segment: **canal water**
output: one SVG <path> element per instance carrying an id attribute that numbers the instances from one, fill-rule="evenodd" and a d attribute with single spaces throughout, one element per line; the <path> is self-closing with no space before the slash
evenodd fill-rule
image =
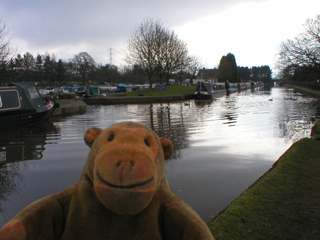
<path id="1" fill-rule="evenodd" d="M 172 192 L 193 207 L 206 222 L 216 215 L 268 170 L 279 157 L 297 140 L 310 136 L 311 128 L 320 115 L 319 100 L 299 95 L 285 88 L 273 88 L 269 91 L 247 91 L 224 96 L 212 101 L 190 101 L 166 104 L 121 105 L 103 106 L 88 106 L 88 110 L 85 114 L 59 118 L 53 118 L 48 122 L 35 126 L 1 130 L 0 145 L 0 227 L 18 212 L 33 201 L 66 188 L 78 180 L 90 149 L 83 143 L 83 135 L 89 127 L 99 127 L 104 128 L 114 123 L 128 120 L 142 123 L 153 129 L 159 136 L 171 139 L 175 146 L 175 152 L 166 165 L 166 172 Z"/>

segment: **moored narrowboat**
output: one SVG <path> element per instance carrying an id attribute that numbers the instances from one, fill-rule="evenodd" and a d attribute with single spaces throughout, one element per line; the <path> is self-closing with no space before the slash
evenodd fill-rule
<path id="1" fill-rule="evenodd" d="M 225 87 L 225 83 L 211 82 L 201 82 L 201 81 L 197 83 L 196 89 L 194 93 L 194 99 L 199 100 L 210 100 L 214 99 L 213 95 L 216 93 L 221 93 L 226 91 Z"/>
<path id="2" fill-rule="evenodd" d="M 196 88 L 196 89 L 194 93 L 194 98 L 197 100 L 205 100 L 212 99 L 213 97 L 213 87 L 212 83 L 206 82 L 198 82 Z"/>
<path id="3" fill-rule="evenodd" d="M 48 119 L 53 113 L 55 108 L 59 106 L 52 100 L 47 99 L 44 101 L 41 96 L 37 87 L 34 83 L 30 82 L 24 82 L 22 83 L 12 83 L 6 87 L 0 87 L 0 127 L 4 127 L 8 126 L 26 124 L 34 123 Z"/>

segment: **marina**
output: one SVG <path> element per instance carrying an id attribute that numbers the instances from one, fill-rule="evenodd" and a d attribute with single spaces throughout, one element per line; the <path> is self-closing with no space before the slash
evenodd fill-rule
<path id="1" fill-rule="evenodd" d="M 55 116 L 49 121 L 35 127 L 8 129 L 1 135 L 0 145 L 1 149 L 0 168 L 2 178 L 6 180 L 1 186 L 0 207 L 2 213 L 0 220 L 2 225 L 28 204 L 44 196 L 61 190 L 73 184 L 79 178 L 89 150 L 83 141 L 83 135 L 89 127 L 106 127 L 116 122 L 125 121 L 134 121 L 142 123 L 153 129 L 161 137 L 169 138 L 175 146 L 175 152 L 166 165 L 166 172 L 172 192 L 178 196 L 194 208 L 206 222 L 216 215 L 268 170 L 277 159 L 296 141 L 309 136 L 314 123 L 319 117 L 319 100 L 313 98 L 296 95 L 297 100 L 284 100 L 288 95 L 287 88 L 274 88 L 270 91 L 244 91 L 223 96 L 211 101 L 200 101 L 192 100 L 170 103 L 130 104 L 98 106 L 89 105 L 86 113 L 63 117 Z"/>

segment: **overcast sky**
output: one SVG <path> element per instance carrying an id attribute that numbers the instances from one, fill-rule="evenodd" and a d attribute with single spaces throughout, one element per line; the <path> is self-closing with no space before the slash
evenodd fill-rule
<path id="1" fill-rule="evenodd" d="M 288 38 L 292 39 L 303 30 L 302 24 L 309 18 L 315 18 L 320 12 L 320 0 L 195 0 L 58 0 L 0 0 L 0 18 L 7 26 L 14 39 L 13 45 L 21 55 L 30 51 L 34 56 L 47 53 L 55 55 L 57 59 L 67 60 L 82 52 L 86 52 L 92 56 L 97 63 L 105 64 L 110 62 L 110 55 L 108 50 L 112 49 L 113 64 L 120 66 L 124 64 L 123 60 L 126 47 L 126 41 L 134 29 L 146 18 L 153 18 L 162 22 L 164 27 L 168 27 L 176 32 L 179 38 L 186 41 L 190 54 L 200 58 L 208 69 L 218 66 L 221 57 L 231 52 L 235 55 L 238 66 L 256 66 L 267 65 L 274 68 L 279 45 Z"/>

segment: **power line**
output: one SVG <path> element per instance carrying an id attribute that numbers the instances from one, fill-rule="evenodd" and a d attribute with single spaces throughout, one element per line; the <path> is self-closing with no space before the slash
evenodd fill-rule
<path id="1" fill-rule="evenodd" d="M 108 50 L 109 64 L 112 65 L 113 61 L 113 48 L 109 48 Z"/>

